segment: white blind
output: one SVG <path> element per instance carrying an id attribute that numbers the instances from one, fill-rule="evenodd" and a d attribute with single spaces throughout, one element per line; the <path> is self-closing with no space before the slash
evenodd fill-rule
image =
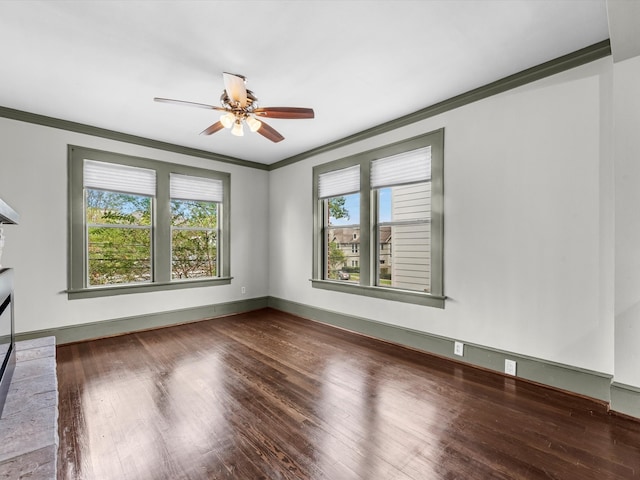
<path id="1" fill-rule="evenodd" d="M 376 188 L 404 184 L 428 181 L 431 177 L 431 145 L 423 148 L 410 151 L 373 161 L 371 167 L 371 184 L 372 188 Z"/>
<path id="2" fill-rule="evenodd" d="M 360 189 L 360 168 L 358 164 L 344 169 L 336 170 L 319 175 L 318 194 L 319 198 L 326 198 L 358 192 Z"/>
<path id="3" fill-rule="evenodd" d="M 218 202 L 220 204 L 223 200 L 223 184 L 222 180 L 203 177 L 199 177 L 172 173 L 170 176 L 170 195 L 172 199 Z"/>
<path id="4" fill-rule="evenodd" d="M 131 193 L 149 196 L 155 196 L 156 190 L 156 174 L 155 170 L 113 163 L 102 162 L 91 160 L 84 160 L 84 173 L 83 178 L 85 188 L 92 188 L 113 191 L 123 193 Z"/>

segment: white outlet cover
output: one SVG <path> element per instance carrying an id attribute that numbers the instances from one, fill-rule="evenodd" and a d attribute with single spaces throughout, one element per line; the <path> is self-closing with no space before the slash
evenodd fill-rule
<path id="1" fill-rule="evenodd" d="M 455 343 L 454 341 L 454 354 L 459 356 L 463 356 L 464 354 L 464 344 L 456 341 Z"/>
<path id="2" fill-rule="evenodd" d="M 511 375 L 516 375 L 516 361 L 507 359 L 505 359 L 505 373 Z"/>

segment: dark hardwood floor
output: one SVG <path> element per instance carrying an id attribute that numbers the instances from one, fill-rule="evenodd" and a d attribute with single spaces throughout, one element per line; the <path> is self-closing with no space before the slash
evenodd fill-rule
<path id="1" fill-rule="evenodd" d="M 390 479 L 640 479 L 640 422 L 608 414 L 602 404 L 375 340 L 269 309 L 203 322 L 57 347 L 60 412 L 58 479 L 271 479 L 385 480 Z"/>

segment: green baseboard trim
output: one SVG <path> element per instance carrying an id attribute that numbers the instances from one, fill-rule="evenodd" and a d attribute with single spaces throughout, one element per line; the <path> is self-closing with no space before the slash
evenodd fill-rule
<path id="1" fill-rule="evenodd" d="M 256 310 L 267 307 L 268 297 L 259 297 L 250 299 L 195 307 L 134 316 L 56 328 L 33 331 L 16 334 L 16 342 L 40 337 L 55 336 L 57 345 L 118 335 L 139 331 L 176 325 Z"/>
<path id="2" fill-rule="evenodd" d="M 640 418 L 640 387 L 635 387 L 617 382 L 613 382 L 611 386 L 611 410 L 632 417 Z"/>
<path id="3" fill-rule="evenodd" d="M 405 328 L 361 317 L 353 316 L 275 297 L 266 296 L 249 299 L 114 319 L 63 327 L 26 332 L 16 334 L 16 341 L 54 336 L 58 345 L 177 325 L 262 309 L 268 307 L 298 316 L 396 344 L 501 373 L 504 371 L 504 359 L 517 361 L 517 377 L 609 403 L 613 411 L 632 417 L 640 418 L 640 388 L 613 382 L 611 375 L 473 344 L 464 343 L 464 357 L 453 355 L 454 339 Z"/>
<path id="4" fill-rule="evenodd" d="M 268 297 L 268 306 L 272 308 L 386 341 L 502 373 L 504 369 L 505 359 L 515 360 L 517 364 L 517 377 L 606 402 L 610 401 L 611 375 L 486 347 L 464 343 L 464 357 L 453 355 L 455 339 L 448 338 L 384 323 L 360 317 L 352 316 L 274 297 Z"/>

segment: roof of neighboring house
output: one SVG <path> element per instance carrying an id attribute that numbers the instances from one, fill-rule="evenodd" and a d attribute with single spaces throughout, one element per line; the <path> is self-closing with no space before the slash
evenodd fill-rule
<path id="1" fill-rule="evenodd" d="M 340 244 L 360 244 L 360 229 L 355 227 L 331 227 L 330 230 L 331 241 Z M 391 242 L 391 226 L 384 226 L 380 228 L 380 242 L 385 244 Z"/>
<path id="2" fill-rule="evenodd" d="M 360 239 L 359 228 L 349 227 L 331 227 L 330 231 L 330 235 L 331 241 L 336 243 L 343 244 L 360 244 Z"/>
<path id="3" fill-rule="evenodd" d="M 391 243 L 391 227 L 389 226 L 384 226 L 380 227 L 380 243 L 386 244 L 387 243 Z"/>

